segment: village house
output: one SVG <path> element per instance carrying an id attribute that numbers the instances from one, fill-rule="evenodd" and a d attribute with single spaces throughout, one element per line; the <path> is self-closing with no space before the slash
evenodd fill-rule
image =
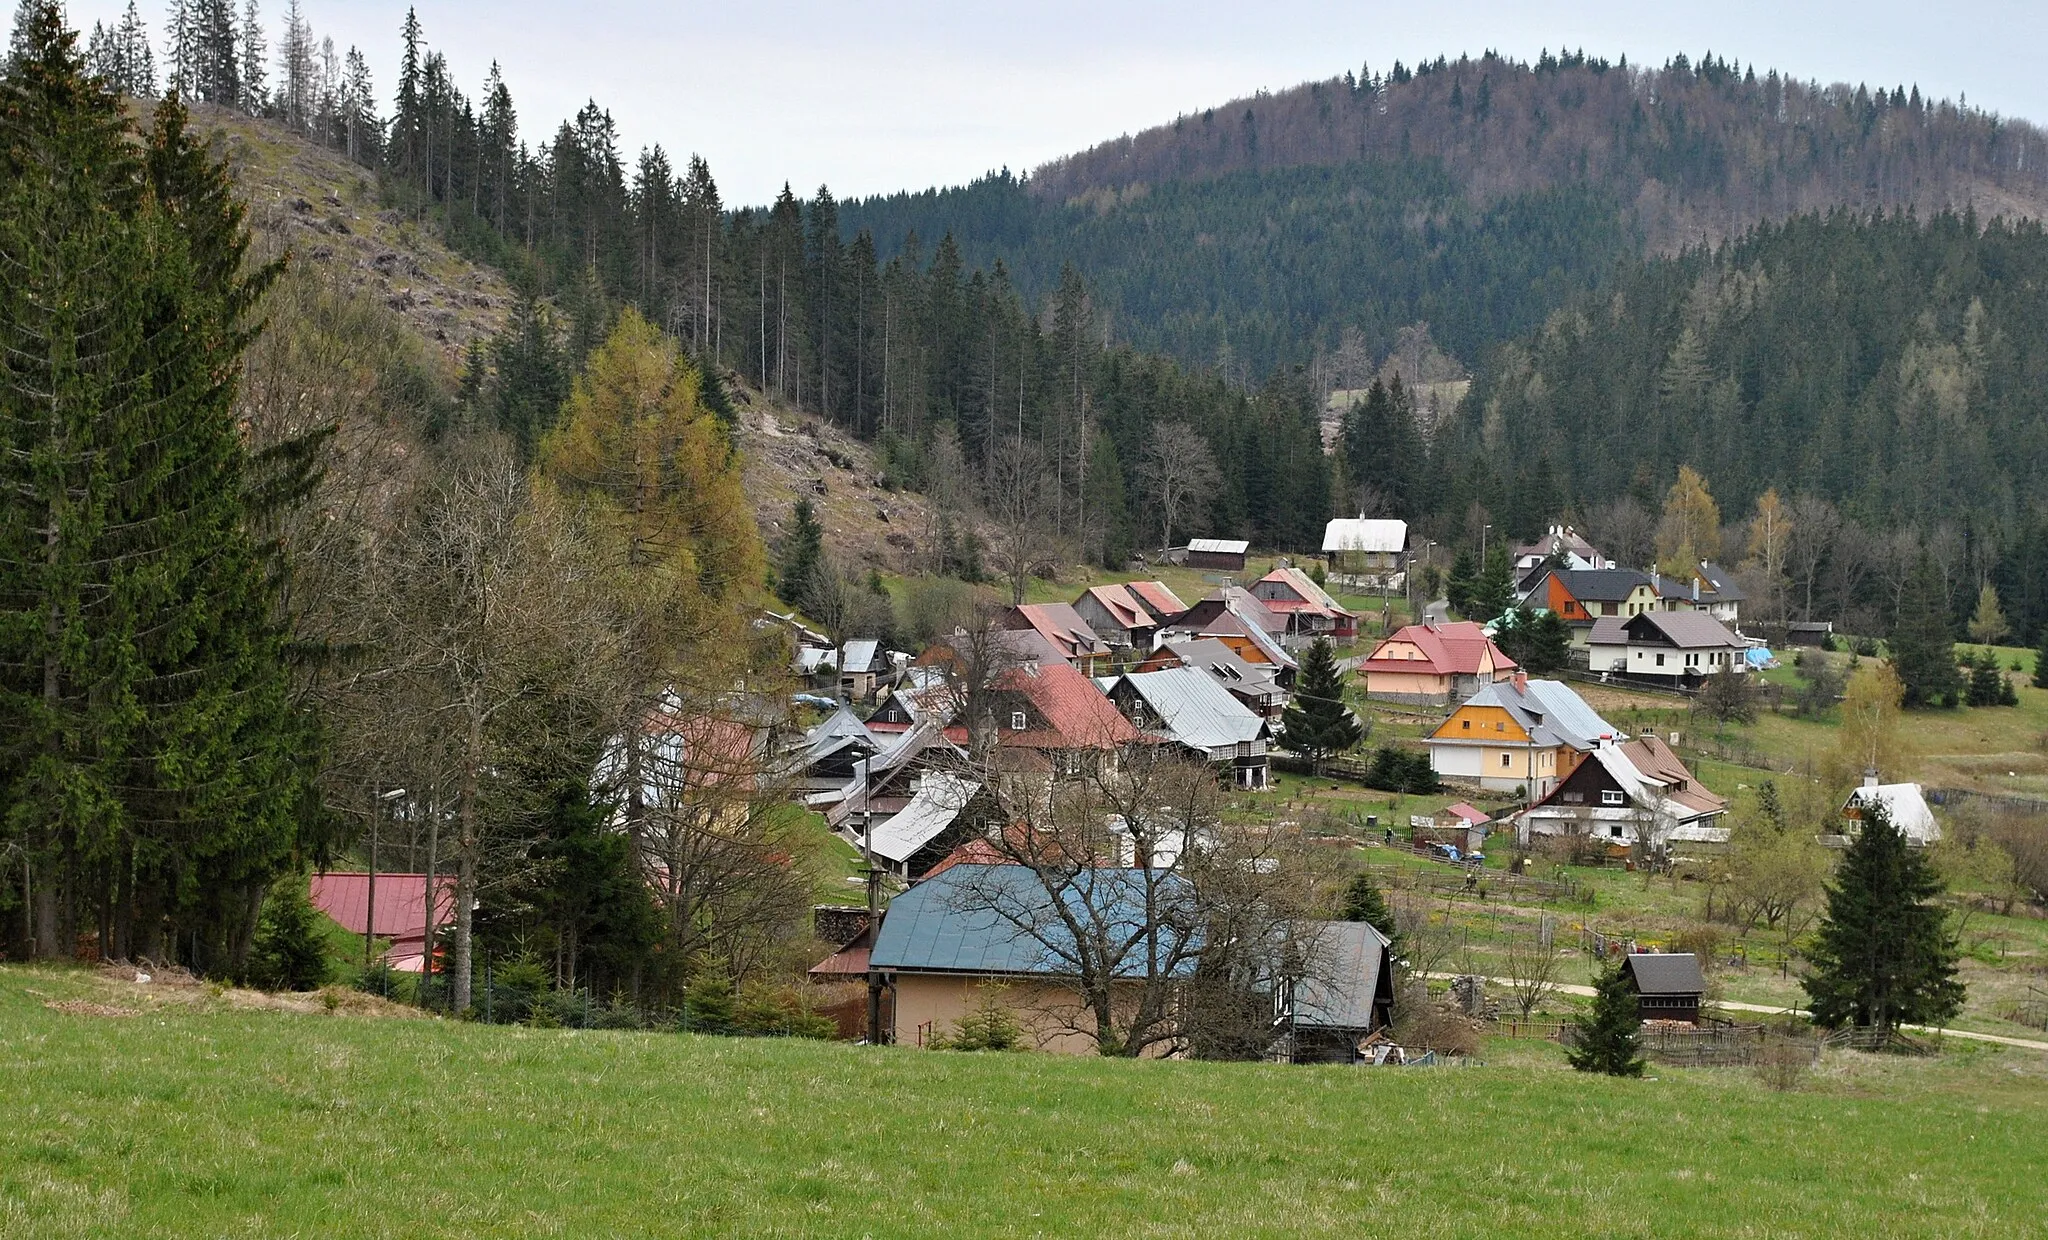
<path id="1" fill-rule="evenodd" d="M 1119 712 L 1093 680 L 1066 663 L 1028 663 L 1000 674 L 991 690 L 997 759 L 1005 776 L 1022 782 L 1013 791 L 1028 785 L 1046 793 L 1054 780 L 1091 771 L 1113 771 L 1123 747 L 1150 741 Z"/>
<path id="2" fill-rule="evenodd" d="M 1131 670 L 1139 672 L 1150 672 L 1175 667 L 1193 667 L 1204 671 L 1247 708 L 1270 722 L 1279 719 L 1290 696 L 1277 679 L 1278 668 L 1270 664 L 1247 662 L 1220 639 L 1206 638 L 1163 644 Z"/>
<path id="3" fill-rule="evenodd" d="M 915 796 L 924 773 L 936 769 L 956 770 L 964 766 L 964 753 L 935 722 L 925 720 L 903 733 L 881 735 L 882 748 L 855 762 L 849 778 L 839 786 L 804 796 L 806 805 L 825 813 L 827 825 L 857 847 L 861 831 L 904 810 Z"/>
<path id="4" fill-rule="evenodd" d="M 1305 645 L 1320 637 L 1347 642 L 1356 639 L 1358 628 L 1357 615 L 1343 607 L 1307 574 L 1291 566 L 1279 566 L 1252 585 L 1249 592 L 1270 611 L 1287 621 L 1285 634 L 1288 641 L 1297 647 Z"/>
<path id="5" fill-rule="evenodd" d="M 1606 558 L 1570 525 L 1552 524 L 1543 537 L 1512 549 L 1511 563 L 1517 583 L 1533 580 L 1536 569 L 1555 568 L 1574 571 L 1613 569 L 1614 563 Z"/>
<path id="6" fill-rule="evenodd" d="M 423 973 L 430 930 L 445 927 L 453 923 L 455 876 L 443 873 L 435 883 L 434 913 L 430 919 L 427 906 L 428 876 L 417 873 L 376 872 L 336 872 L 311 874 L 308 893 L 311 904 L 352 935 L 389 941 L 381 960 L 396 972 Z"/>
<path id="7" fill-rule="evenodd" d="M 792 669 L 813 689 L 838 696 L 843 701 L 870 702 L 896 671 L 895 662 L 877 639 L 853 639 L 838 647 L 798 646 Z"/>
<path id="8" fill-rule="evenodd" d="M 992 809 L 969 813 L 980 797 L 982 785 L 956 772 L 929 768 L 917 776 L 911 787 L 912 795 L 899 810 L 871 824 L 854 805 L 841 834 L 858 849 L 871 854 L 875 863 L 901 879 L 920 878 L 973 835 Z"/>
<path id="9" fill-rule="evenodd" d="M 1732 575 L 1720 566 L 1708 561 L 1701 561 L 1696 581 L 1697 591 L 1694 597 L 1694 608 L 1705 611 L 1731 629 L 1739 630 L 1741 605 L 1746 599 L 1746 594 L 1735 581 Z"/>
<path id="10" fill-rule="evenodd" d="M 1706 611 L 1652 611 L 1627 617 L 1602 617 L 1591 629 L 1588 641 L 1589 670 L 1684 687 L 1696 687 L 1704 678 L 1725 671 L 1746 673 L 1748 644 Z"/>
<path id="11" fill-rule="evenodd" d="M 1469 803 L 1461 801 L 1447 806 L 1433 815 L 1410 815 L 1410 842 L 1418 847 L 1433 844 L 1449 844 L 1467 853 L 1477 853 L 1482 851 L 1492 825 L 1490 816 Z"/>
<path id="12" fill-rule="evenodd" d="M 1089 587 L 1072 604 L 1077 615 L 1100 637 L 1114 647 L 1149 652 L 1161 627 L 1179 617 L 1187 608 L 1163 582 L 1132 582 Z"/>
<path id="13" fill-rule="evenodd" d="M 1901 832 L 1909 846 L 1924 847 L 1940 841 L 1943 833 L 1918 783 L 1882 784 L 1876 772 L 1867 772 L 1861 785 L 1850 793 L 1840 811 L 1840 816 L 1850 824 L 1860 824 L 1871 805 L 1880 805 L 1887 811 L 1891 822 Z"/>
<path id="14" fill-rule="evenodd" d="M 1370 1054 L 1369 1043 L 1392 1023 L 1393 977 L 1388 951 L 1392 941 L 1367 922 L 1307 922 L 1308 952 L 1312 959 L 1298 979 L 1279 979 L 1275 995 L 1275 1028 L 1279 1035 L 1269 1058 L 1292 1063 L 1360 1063 Z"/>
<path id="15" fill-rule="evenodd" d="M 800 745 L 784 760 L 784 777 L 792 782 L 795 794 L 806 795 L 843 788 L 853 779 L 860 763 L 885 748 L 884 738 L 869 730 L 847 703 L 842 703 L 836 711 L 804 734 Z"/>
<path id="16" fill-rule="evenodd" d="M 1569 626 L 1572 646 L 1583 649 L 1589 644 L 1592 627 L 1599 619 L 1609 617 L 1630 617 L 1659 609 L 1660 601 L 1652 579 L 1646 574 L 1626 569 L 1573 570 L 1553 569 L 1541 571 L 1523 596 L 1524 603 L 1553 612 Z"/>
<path id="17" fill-rule="evenodd" d="M 1265 719 L 1245 706 L 1207 673 L 1197 668 L 1184 666 L 1157 671 L 1130 673 L 1115 678 L 1107 687 L 1108 697 L 1135 726 L 1158 738 L 1182 747 L 1200 760 L 1228 774 L 1233 787 L 1240 790 L 1265 790 L 1269 782 L 1267 750 L 1271 732 Z"/>
<path id="18" fill-rule="evenodd" d="M 1064 659 L 1090 675 L 1111 658 L 1110 645 L 1102 639 L 1072 605 L 1063 603 L 1017 605 L 1006 609 L 1002 626 L 1009 630 L 1036 632 Z"/>
<path id="19" fill-rule="evenodd" d="M 1656 1021 L 1699 1024 L 1706 987 L 1698 956 L 1690 953 L 1630 952 L 1623 959 L 1622 972 L 1629 989 L 1638 997 L 1638 1017 L 1643 1022 Z"/>
<path id="20" fill-rule="evenodd" d="M 1271 666 L 1281 686 L 1290 688 L 1299 664 L 1283 643 L 1287 622 L 1243 588 L 1226 587 L 1199 600 L 1160 633 L 1162 642 L 1169 643 L 1191 639 L 1218 639 L 1246 662 Z"/>
<path id="21" fill-rule="evenodd" d="M 1432 733 L 1427 741 L 1432 767 L 1441 779 L 1542 799 L 1575 769 L 1603 738 L 1621 735 L 1568 686 L 1559 681 L 1531 680 L 1518 671 L 1510 679 L 1485 684 Z"/>
<path id="22" fill-rule="evenodd" d="M 1518 842 L 1526 848 L 1535 837 L 1581 836 L 1604 841 L 1610 848 L 1629 849 L 1641 844 L 1659 852 L 1690 847 L 1711 849 L 1727 842 L 1730 830 L 1717 824 L 1727 809 L 1727 800 L 1702 786 L 1662 738 L 1652 734 L 1621 742 L 1603 737 L 1590 756 L 1533 805 L 1514 816 Z"/>
<path id="23" fill-rule="evenodd" d="M 1205 538 L 1190 540 L 1185 549 L 1176 553 L 1178 560 L 1191 568 L 1242 574 L 1246 570 L 1249 545 L 1247 540 Z"/>
<path id="24" fill-rule="evenodd" d="M 1487 635 L 1482 625 L 1467 622 L 1409 624 L 1378 643 L 1361 667 L 1369 699 L 1416 705 L 1445 705 L 1475 693 L 1483 685 L 1508 678 L 1518 667 Z"/>
<path id="25" fill-rule="evenodd" d="M 1394 519 L 1338 518 L 1327 522 L 1321 549 L 1329 559 L 1333 571 L 1371 579 L 1374 584 L 1399 589 L 1406 562 L 1409 531 L 1406 521 Z"/>

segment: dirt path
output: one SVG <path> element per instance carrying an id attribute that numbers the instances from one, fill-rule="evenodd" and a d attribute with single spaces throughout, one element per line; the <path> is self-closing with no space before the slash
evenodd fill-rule
<path id="1" fill-rule="evenodd" d="M 1939 1028 L 1916 1025 L 1902 1025 L 1902 1029 L 1913 1032 L 2005 1045 L 2026 1049 L 2048 1052 L 2048 1041 L 2027 1039 L 1947 1028 Z M 1720 1000 L 1713 1005 L 1720 1008 L 1750 1013 L 1804 1017 L 1810 1014 L 1802 1009 Z M 1597 993 L 1592 986 L 1559 983 L 1551 988 L 1560 993 L 1589 997 Z M 1511 979 L 1499 977 L 1485 977 L 1486 982 L 1507 986 L 1514 985 Z M 1444 973 L 1430 973 L 1427 977 L 1438 980 L 1451 979 L 1458 975 Z"/>

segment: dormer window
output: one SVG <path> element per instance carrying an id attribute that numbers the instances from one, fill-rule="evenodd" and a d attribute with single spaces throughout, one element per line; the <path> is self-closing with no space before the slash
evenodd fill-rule
<path id="1" fill-rule="evenodd" d="M 1622 806 L 1625 802 L 1624 794 L 1619 790 L 1602 790 L 1601 799 L 1604 806 Z"/>

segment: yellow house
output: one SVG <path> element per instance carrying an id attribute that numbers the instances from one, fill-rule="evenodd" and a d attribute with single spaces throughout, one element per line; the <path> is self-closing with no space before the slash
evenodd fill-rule
<path id="1" fill-rule="evenodd" d="M 1620 739 L 1622 734 L 1598 715 L 1563 682 L 1529 679 L 1519 672 L 1510 679 L 1484 684 L 1428 738 L 1432 766 L 1440 778 L 1502 792 L 1519 792 L 1533 801 L 1546 795 L 1604 739 Z"/>

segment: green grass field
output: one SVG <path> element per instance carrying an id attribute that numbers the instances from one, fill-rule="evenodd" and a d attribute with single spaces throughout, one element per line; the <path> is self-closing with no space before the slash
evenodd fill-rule
<path id="1" fill-rule="evenodd" d="M 2048 1198 L 2038 1161 L 2048 1142 L 2048 1059 L 2028 1052 L 1967 1048 L 1931 1061 L 1832 1056 L 1803 1090 L 1774 1094 L 1741 1069 L 1652 1069 L 1653 1080 L 1618 1081 L 1569 1073 L 1547 1043 L 1492 1043 L 1487 1067 L 1376 1070 L 1073 1060 L 1040 1055 L 987 1056 L 662 1034 L 548 1031 L 245 1009 L 231 995 L 149 1000 L 83 971 L 0 969 L 0 1236 L 312 1236 L 1057 1235 L 1774 1236 L 2018 1236 L 2038 1229 Z"/>

